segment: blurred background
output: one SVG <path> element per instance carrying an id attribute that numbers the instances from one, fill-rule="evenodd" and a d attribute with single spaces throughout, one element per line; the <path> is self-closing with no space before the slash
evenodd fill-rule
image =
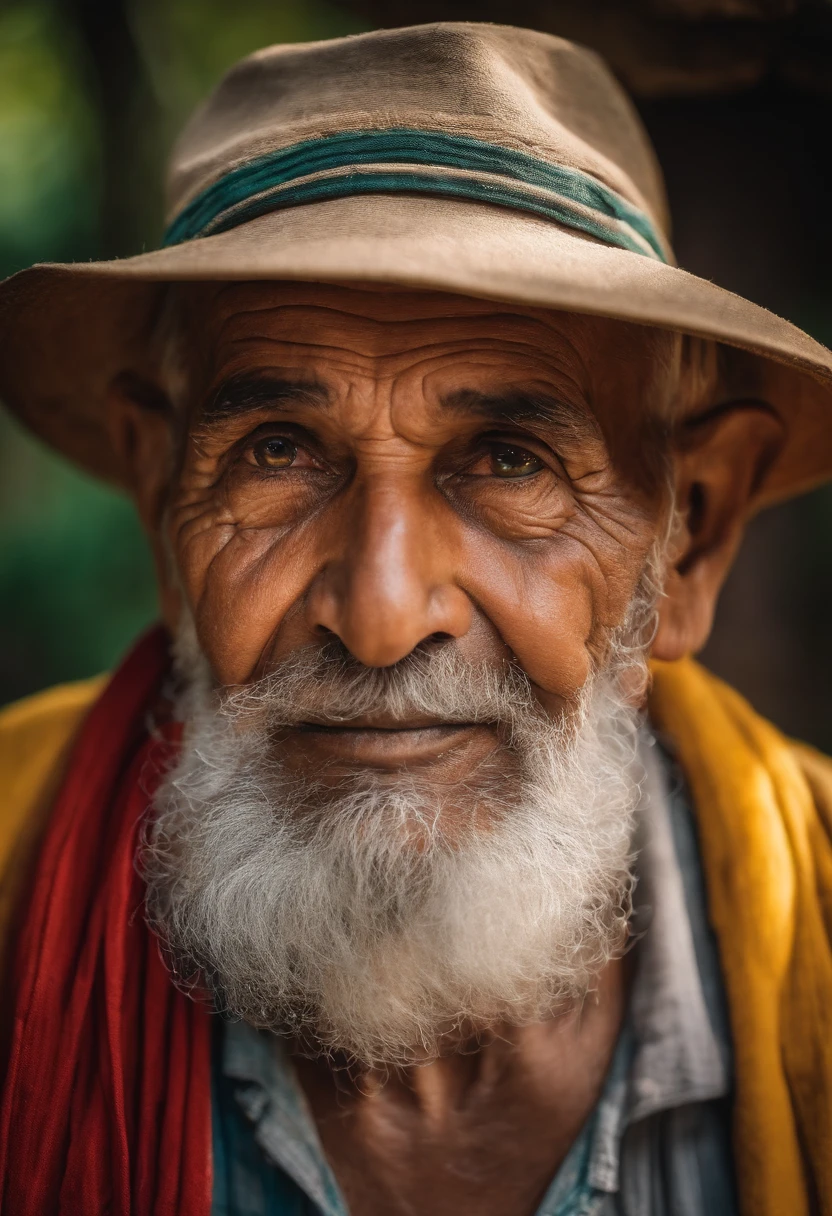
<path id="1" fill-rule="evenodd" d="M 832 343 L 832 243 L 826 176 L 832 126 L 832 4 L 827 0 L 491 0 L 477 3 L 418 0 L 54 0 L 0 0 L 0 277 L 38 261 L 111 257 L 155 247 L 162 231 L 161 184 L 166 153 L 185 117 L 235 59 L 268 43 L 331 37 L 377 27 L 440 19 L 499 20 L 563 34 L 600 49 L 635 98 L 666 172 L 679 263 L 786 316 L 827 344 Z M 90 674 L 110 666 L 156 611 L 150 558 L 128 503 L 46 450 L 0 410 L 0 704 L 53 683 Z M 824 488 L 755 519 L 721 601 L 716 628 L 703 658 L 786 730 L 832 751 L 832 705 L 827 693 L 832 656 L 829 604 L 832 599 L 832 490 Z"/>

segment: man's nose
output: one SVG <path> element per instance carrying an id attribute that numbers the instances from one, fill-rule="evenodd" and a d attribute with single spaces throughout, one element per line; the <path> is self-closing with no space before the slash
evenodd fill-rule
<path id="1" fill-rule="evenodd" d="M 370 667 L 388 667 L 411 653 L 420 643 L 438 635 L 444 637 L 462 637 L 471 625 L 473 606 L 468 596 L 453 580 L 452 548 L 443 532 L 436 507 L 431 509 L 415 486 L 406 492 L 385 486 L 366 486 L 354 489 L 350 508 L 340 520 L 341 552 L 329 560 L 309 590 L 306 607 L 308 624 L 315 630 L 325 629 L 336 634 L 356 659 Z"/>

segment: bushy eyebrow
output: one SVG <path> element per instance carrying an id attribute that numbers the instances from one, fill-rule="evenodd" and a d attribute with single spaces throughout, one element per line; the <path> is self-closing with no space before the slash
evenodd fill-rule
<path id="1" fill-rule="evenodd" d="M 471 390 L 459 390 L 443 400 L 445 406 L 455 412 L 473 414 L 497 425 L 541 425 L 557 436 L 576 442 L 602 438 L 601 427 L 589 410 L 580 409 L 552 395 L 544 393 L 515 390 L 501 393 L 489 394 Z"/>
<path id="2" fill-rule="evenodd" d="M 520 425 L 542 426 L 557 439 L 575 443 L 601 438 L 601 430 L 593 415 L 550 394 L 520 390 L 512 390 L 490 394 L 462 388 L 442 398 L 442 407 L 454 413 L 473 415 L 495 426 Z M 263 372 L 248 372 L 229 377 L 209 398 L 198 412 L 197 422 L 201 429 L 263 410 L 277 411 L 299 404 L 321 410 L 331 404 L 331 393 L 320 381 Z"/>
<path id="3" fill-rule="evenodd" d="M 244 373 L 227 379 L 199 410 L 198 421 L 201 426 L 211 426 L 230 419 L 266 409 L 279 409 L 285 406 L 301 404 L 321 408 L 329 404 L 330 396 L 325 386 L 314 380 L 304 380 L 270 374 Z"/>

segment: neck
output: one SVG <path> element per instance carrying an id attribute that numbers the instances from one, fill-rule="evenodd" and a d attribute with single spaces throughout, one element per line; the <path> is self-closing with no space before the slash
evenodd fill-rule
<path id="1" fill-rule="evenodd" d="M 437 1169 L 465 1169 L 465 1156 L 470 1153 L 473 1166 L 504 1150 L 502 1133 L 510 1126 L 513 1153 L 545 1182 L 557 1169 L 599 1097 L 625 1011 L 628 962 L 627 958 L 610 962 L 599 977 L 595 990 L 579 1006 L 548 1020 L 521 1027 L 504 1027 L 433 1061 L 384 1072 L 341 1067 L 330 1059 L 296 1056 L 297 1071 L 316 1120 L 323 1145 L 348 1199 L 367 1184 L 379 1195 L 391 1195 L 407 1184 L 408 1156 L 414 1153 L 413 1172 L 424 1171 L 426 1160 L 433 1159 Z M 376 1210 L 366 1197 L 354 1210 Z"/>

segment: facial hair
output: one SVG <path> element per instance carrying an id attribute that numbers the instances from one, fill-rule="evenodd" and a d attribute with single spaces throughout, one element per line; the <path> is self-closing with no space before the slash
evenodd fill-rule
<path id="1" fill-rule="evenodd" d="M 180 666 L 186 683 L 178 708 L 185 727 L 181 755 L 157 792 L 141 858 L 149 923 L 162 939 L 179 982 L 206 985 L 221 1009 L 256 1026 L 296 1035 L 325 1052 L 340 1051 L 367 1067 L 397 1066 L 433 1058 L 462 1036 L 538 1020 L 582 999 L 603 966 L 623 949 L 630 908 L 632 820 L 638 795 L 638 713 L 618 690 L 617 667 L 644 665 L 631 648 L 610 655 L 604 673 L 592 677 L 569 712 L 554 720 L 542 709 L 525 674 L 514 664 L 501 668 L 467 663 L 453 643 L 415 653 L 389 669 L 365 669 L 337 644 L 297 652 L 266 677 L 239 690 L 216 690 L 191 634 L 180 641 Z M 370 711 L 403 720 L 420 713 L 445 722 L 485 722 L 495 726 L 500 743 L 484 767 L 462 785 L 442 786 L 417 772 L 363 772 L 337 783 L 292 774 L 275 756 L 274 739 L 280 729 L 320 717 L 346 723 Z M 452 802 L 454 832 L 447 827 Z"/>

